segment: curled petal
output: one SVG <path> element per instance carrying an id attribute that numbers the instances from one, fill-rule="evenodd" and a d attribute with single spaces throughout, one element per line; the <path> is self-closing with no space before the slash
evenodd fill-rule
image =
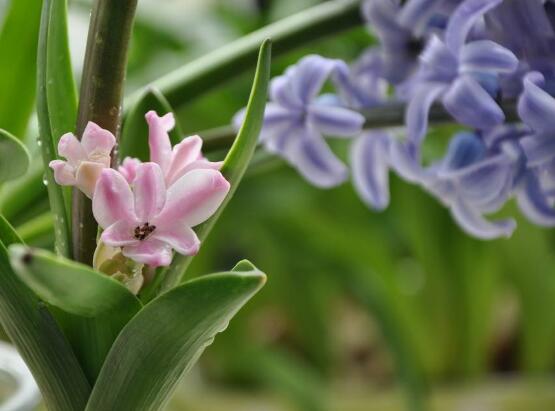
<path id="1" fill-rule="evenodd" d="M 105 229 L 120 220 L 136 222 L 137 218 L 134 214 L 134 203 L 133 194 L 129 185 L 123 176 L 115 170 L 106 168 L 102 172 L 98 180 L 94 194 L 92 205 L 94 217 L 101 227 Z"/>
<path id="2" fill-rule="evenodd" d="M 176 226 L 167 227 L 154 231 L 153 237 L 168 244 L 179 253 L 183 255 L 196 255 L 200 247 L 200 241 L 194 231 L 190 228 L 184 225 L 174 225 Z"/>
<path id="3" fill-rule="evenodd" d="M 430 109 L 433 103 L 445 89 L 445 85 L 438 83 L 431 83 L 429 84 L 424 84 L 419 86 L 410 100 L 405 115 L 405 121 L 407 128 L 407 133 L 408 141 L 418 145 L 422 142 L 427 132 L 428 124 L 428 117 Z"/>
<path id="4" fill-rule="evenodd" d="M 462 201 L 458 200 L 452 206 L 451 211 L 454 218 L 458 223 L 462 229 L 472 236 L 482 239 L 492 239 L 502 237 L 510 237 L 516 227 L 516 222 L 511 219 L 492 221 L 487 220 L 479 211 Z"/>
<path id="5" fill-rule="evenodd" d="M 457 74 L 458 61 L 456 55 L 452 53 L 452 52 L 437 35 L 432 35 L 425 48 L 419 58 L 425 69 L 424 73 L 429 80 L 444 82 L 450 82 Z"/>
<path id="6" fill-rule="evenodd" d="M 290 76 L 285 74 L 277 77 L 271 80 L 269 94 L 272 101 L 286 108 L 290 109 L 299 110 L 303 108 L 303 103 L 295 92 L 291 83 Z"/>
<path id="7" fill-rule="evenodd" d="M 354 111 L 341 107 L 313 104 L 310 108 L 307 116 L 310 123 L 324 135 L 348 137 L 352 137 L 360 132 L 365 121 L 364 116 Z"/>
<path id="8" fill-rule="evenodd" d="M 500 4 L 504 0 L 463 0 L 454 12 L 450 18 L 445 33 L 445 40 L 448 47 L 455 53 L 457 53 L 465 43 L 470 31 L 476 22 L 486 13 Z"/>
<path id="9" fill-rule="evenodd" d="M 469 72 L 476 71 L 481 72 L 504 73 L 509 73 L 514 72 L 517 68 L 519 63 L 517 58 L 512 51 L 490 40 L 481 40 L 472 42 L 464 46 L 461 51 L 460 57 L 461 65 L 459 70 L 462 72 Z"/>
<path id="10" fill-rule="evenodd" d="M 136 177 L 133 183 L 135 214 L 140 222 L 150 222 L 164 207 L 166 200 L 166 187 L 161 169 L 158 164 L 150 162 L 139 165 L 136 172 Z"/>
<path id="11" fill-rule="evenodd" d="M 461 123 L 479 129 L 488 129 L 500 124 L 504 121 L 505 115 L 499 106 L 495 101 L 474 79 L 469 76 L 460 76 L 450 87 L 443 97 L 443 103 L 447 111 Z"/>
<path id="12" fill-rule="evenodd" d="M 346 180 L 348 176 L 348 169 L 334 154 L 320 135 L 314 131 L 305 130 L 299 135 L 289 140 L 285 149 L 285 156 L 290 163 L 312 184 L 318 187 L 327 188 L 337 186 Z"/>
<path id="13" fill-rule="evenodd" d="M 170 165 L 172 152 L 172 147 L 168 133 L 175 125 L 175 121 L 173 113 L 169 113 L 160 118 L 155 111 L 150 111 L 146 113 L 145 117 L 149 127 L 149 137 L 150 157 L 151 161 L 157 163 L 165 173 Z"/>
<path id="14" fill-rule="evenodd" d="M 190 227 L 193 227 L 203 222 L 213 215 L 222 203 L 230 188 L 230 184 L 218 170 L 197 169 L 186 174 L 178 180 L 168 189 L 167 196 L 166 205 L 160 214 L 154 219 L 154 224 L 161 228 L 165 228 L 172 227 L 176 224 L 184 224 Z"/>
<path id="15" fill-rule="evenodd" d="M 75 173 L 75 169 L 68 163 L 64 161 L 60 160 L 54 160 L 49 163 L 49 167 L 53 170 L 54 174 L 54 178 L 57 184 L 62 185 L 76 185 Z"/>
<path id="16" fill-rule="evenodd" d="M 522 148 L 525 154 L 528 166 L 533 167 L 542 165 L 552 160 L 555 156 L 555 134 L 551 133 L 546 133 L 536 134 L 522 138 L 520 142 Z"/>
<path id="17" fill-rule="evenodd" d="M 140 241 L 134 238 L 134 230 L 136 226 L 135 224 L 130 224 L 130 222 L 125 220 L 121 220 L 116 222 L 103 231 L 101 236 L 101 240 L 106 244 L 112 247 L 120 247 L 124 246 L 135 245 Z"/>
<path id="18" fill-rule="evenodd" d="M 163 266 L 167 266 L 171 263 L 172 257 L 172 250 L 169 245 L 152 237 L 137 243 L 138 244 L 123 247 L 122 254 L 127 257 L 132 259 L 137 262 L 149 265 L 153 267 Z"/>
<path id="19" fill-rule="evenodd" d="M 544 194 L 537 178 L 532 172 L 528 172 L 517 195 L 517 200 L 519 207 L 524 215 L 531 221 L 536 224 L 546 227 L 555 227 L 555 210 Z"/>
<path id="20" fill-rule="evenodd" d="M 318 95 L 324 84 L 334 69 L 339 65 L 344 63 L 338 60 L 327 59 L 317 55 L 310 55 L 301 59 L 295 67 L 295 71 L 291 78 L 292 80 L 293 91 L 301 102 L 306 105 Z"/>
<path id="21" fill-rule="evenodd" d="M 456 134 L 450 141 L 446 156 L 442 162 L 440 173 L 447 177 L 449 172 L 463 168 L 482 160 L 486 154 L 486 147 L 482 140 L 474 133 L 464 132 Z"/>
<path id="22" fill-rule="evenodd" d="M 426 171 L 421 165 L 417 152 L 418 150 L 415 146 L 409 143 L 404 144 L 399 141 L 394 140 L 390 142 L 390 147 L 389 154 L 391 167 L 404 179 L 409 182 L 416 183 L 425 183 L 430 179 L 430 175 Z"/>
<path id="23" fill-rule="evenodd" d="M 87 156 L 86 153 L 81 144 L 77 139 L 74 134 L 70 133 L 65 133 L 60 139 L 58 143 L 58 154 L 63 157 L 67 159 L 69 163 L 73 166 L 77 166 L 79 162 L 85 160 Z"/>
<path id="24" fill-rule="evenodd" d="M 116 143 L 116 140 L 113 134 L 109 131 L 102 128 L 93 122 L 88 122 L 83 134 L 81 141 L 81 144 L 86 153 L 87 157 L 91 160 L 96 161 L 97 159 L 105 164 L 108 159 L 106 166 L 109 166 L 109 156 Z"/>
<path id="25" fill-rule="evenodd" d="M 414 33 L 418 35 L 424 34 L 427 24 L 434 13 L 438 4 L 444 0 L 410 0 L 412 1 L 405 2 L 399 14 L 397 19 L 402 26 L 411 28 Z"/>
<path id="26" fill-rule="evenodd" d="M 123 161 L 121 166 L 118 167 L 118 171 L 123 175 L 129 184 L 131 184 L 135 178 L 136 174 L 137 167 L 141 164 L 140 160 L 136 158 L 126 157 Z"/>
<path id="27" fill-rule="evenodd" d="M 354 187 L 366 204 L 372 208 L 378 210 L 383 210 L 388 206 L 390 197 L 389 194 L 389 160 L 388 156 L 389 146 L 389 137 L 386 133 L 380 132 L 368 132 L 359 138 L 352 144 L 350 157 L 352 165 L 352 175 Z"/>
<path id="28" fill-rule="evenodd" d="M 82 161 L 77 169 L 76 176 L 76 185 L 88 198 L 92 198 L 98 180 L 100 176 L 102 171 L 106 168 L 105 165 L 97 162 L 87 161 Z"/>
<path id="29" fill-rule="evenodd" d="M 526 75 L 523 80 L 524 90 L 519 99 L 518 104 L 518 113 L 523 122 L 536 131 L 541 132 L 553 132 L 555 129 L 555 99 L 541 88 L 544 83 L 544 76 L 538 72 L 531 72 Z"/>

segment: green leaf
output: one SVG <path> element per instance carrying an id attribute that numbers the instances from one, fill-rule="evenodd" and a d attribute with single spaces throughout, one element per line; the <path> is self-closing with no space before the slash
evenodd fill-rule
<path id="1" fill-rule="evenodd" d="M 67 0 L 51 0 L 49 20 L 46 36 L 46 76 L 47 80 L 46 89 L 49 117 L 54 146 L 56 146 L 62 135 L 75 129 L 77 113 L 77 98 L 75 82 L 73 75 L 68 38 L 67 7 Z"/>
<path id="2" fill-rule="evenodd" d="M 94 317 L 107 312 L 125 313 L 129 320 L 142 307 L 141 303 L 126 287 L 119 282 L 82 264 L 56 256 L 45 250 L 32 249 L 19 245 L 12 245 L 9 250 L 10 257 L 14 268 L 20 277 L 42 300 L 67 312 L 85 317 Z"/>
<path id="3" fill-rule="evenodd" d="M 47 203 L 48 199 L 46 194 L 47 188 L 43 182 L 44 171 L 41 162 L 34 162 L 27 173 L 21 177 L 4 184 L 0 193 L 0 211 L 9 221 L 13 221 L 32 207 L 41 203 Z"/>
<path id="4" fill-rule="evenodd" d="M 30 369 L 40 389 L 48 409 L 55 411 L 79 411 L 83 410 L 90 392 L 90 386 L 70 346 L 46 307 L 20 280 L 15 274 L 12 269 L 4 242 L 9 243 L 14 240 L 15 233 L 10 233 L 10 226 L 3 223 L 0 238 L 0 320 L 4 329 L 17 348 Z"/>
<path id="5" fill-rule="evenodd" d="M 225 200 L 218 210 L 209 220 L 198 226 L 196 230 L 200 239 L 204 240 L 234 194 L 247 168 L 256 148 L 260 131 L 262 127 L 270 73 L 271 53 L 271 41 L 267 40 L 262 43 L 260 49 L 258 63 L 249 100 L 247 107 L 244 121 L 235 141 L 226 157 L 221 172 L 231 184 L 231 188 Z M 180 282 L 193 257 L 176 255 L 170 267 L 161 275 L 161 292 L 170 289 Z"/>
<path id="6" fill-rule="evenodd" d="M 91 383 L 96 379 L 106 356 L 115 339 L 123 327 L 141 309 L 142 304 L 130 291 L 117 281 L 92 269 L 85 265 L 58 257 L 44 250 L 36 250 L 13 244 L 9 249 L 12 265 L 19 276 L 41 299 L 65 312 L 55 312 L 79 359 Z"/>
<path id="7" fill-rule="evenodd" d="M 128 156 L 137 158 L 143 161 L 149 161 L 148 128 L 145 118 L 145 114 L 151 110 L 155 110 L 159 116 L 174 111 L 159 90 L 153 87 L 149 87 L 141 96 L 138 102 L 134 105 L 125 121 L 119 147 L 119 155 L 121 160 Z M 182 138 L 183 134 L 176 120 L 176 126 L 169 133 L 170 139 L 173 145 L 177 144 Z"/>
<path id="8" fill-rule="evenodd" d="M 12 0 L 8 8 L 0 35 L 0 80 L 0 125 L 7 130 L 17 136 L 22 137 L 26 130 L 28 122 L 32 113 L 35 94 L 35 80 L 37 37 L 40 18 L 41 2 L 34 0 Z"/>
<path id="9" fill-rule="evenodd" d="M 19 177 L 25 174 L 30 164 L 30 156 L 25 146 L 15 137 L 5 130 L 0 129 L 0 183 Z"/>
<path id="10" fill-rule="evenodd" d="M 15 230 L 10 224 L 4 217 L 4 216 L 0 214 L 0 241 L 7 247 L 13 244 L 22 244 L 23 242 Z"/>
<path id="11" fill-rule="evenodd" d="M 47 164 L 56 159 L 56 145 L 53 139 L 53 129 L 57 130 L 67 126 L 68 118 L 72 111 L 71 99 L 76 97 L 66 94 L 68 80 L 62 77 L 67 74 L 69 58 L 66 54 L 67 50 L 67 33 L 64 39 L 64 32 L 67 32 L 67 25 L 65 18 L 65 5 L 59 5 L 66 0 L 44 0 L 41 21 L 37 62 L 37 112 L 40 134 L 39 138 L 51 210 L 54 215 L 55 227 L 55 246 L 58 253 L 67 257 L 71 257 L 71 233 L 69 213 L 67 203 L 62 187 L 56 184 L 52 171 Z M 67 114 L 51 116 L 50 114 L 53 109 L 60 110 L 68 110 Z M 59 84 L 64 85 L 59 92 L 54 92 L 53 88 L 49 83 Z M 54 43 L 59 43 L 56 47 L 52 47 Z M 61 27 L 51 27 L 57 25 Z M 53 54 L 54 50 L 58 54 Z"/>
<path id="12" fill-rule="evenodd" d="M 233 316 L 265 283 L 265 275 L 249 263 L 240 263 L 239 270 L 206 276 L 190 281 L 175 288 L 152 301 L 139 312 L 122 331 L 111 350 L 102 369 L 86 409 L 90 411 L 113 409 L 140 410 L 155 410 L 162 409 L 184 373 L 189 370 L 207 346 L 211 344 L 216 334 L 224 330 Z"/>

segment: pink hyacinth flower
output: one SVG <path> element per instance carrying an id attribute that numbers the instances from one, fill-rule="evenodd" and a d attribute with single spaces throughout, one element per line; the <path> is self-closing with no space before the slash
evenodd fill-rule
<path id="1" fill-rule="evenodd" d="M 218 170 L 222 167 L 222 162 L 212 162 L 203 157 L 201 150 L 203 141 L 198 135 L 187 137 L 172 148 L 168 132 L 175 127 L 175 120 L 172 112 L 161 117 L 154 111 L 149 111 L 145 116 L 147 122 L 149 127 L 149 137 L 150 157 L 151 161 L 159 164 L 164 174 L 165 180 L 168 187 L 174 183 L 182 176 L 188 172 L 195 169 L 211 169 Z"/>
<path id="2" fill-rule="evenodd" d="M 198 252 L 200 241 L 192 228 L 208 219 L 220 207 L 231 186 L 219 171 L 207 169 L 194 170 L 184 175 L 167 189 L 162 170 L 158 164 L 151 162 L 140 164 L 136 169 L 136 176 L 131 187 L 122 174 L 112 169 L 102 170 L 93 199 L 93 213 L 98 223 L 104 230 L 100 239 L 106 244 L 113 247 L 122 247 L 122 254 L 136 261 L 156 267 L 169 265 L 172 259 L 172 248 L 182 255 L 193 255 Z"/>
<path id="3" fill-rule="evenodd" d="M 58 144 L 58 154 L 63 157 L 68 161 L 58 160 L 54 160 L 49 163 L 50 168 L 54 170 L 54 179 L 59 185 L 75 186 L 81 190 L 87 197 L 91 198 L 94 191 L 97 180 L 102 170 L 110 166 L 110 154 L 116 142 L 114 135 L 110 132 L 100 127 L 93 122 L 89 122 L 84 131 L 80 142 L 73 133 L 67 133 L 62 136 Z"/>

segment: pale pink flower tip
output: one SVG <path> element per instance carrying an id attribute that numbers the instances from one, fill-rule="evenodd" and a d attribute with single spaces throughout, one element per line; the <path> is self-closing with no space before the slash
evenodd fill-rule
<path id="1" fill-rule="evenodd" d="M 97 181 L 100 174 L 103 169 L 110 166 L 110 154 L 116 142 L 115 138 L 111 132 L 100 127 L 93 122 L 89 122 L 84 131 L 80 142 L 73 133 L 64 134 L 61 138 L 58 144 L 58 152 L 59 156 L 66 158 L 66 161 L 60 160 L 54 160 L 50 162 L 49 166 L 53 169 L 55 181 L 61 185 L 75 186 L 91 199 Z"/>
<path id="2" fill-rule="evenodd" d="M 145 116 L 149 129 L 150 160 L 158 164 L 162 169 L 165 181 L 168 187 L 175 183 L 178 179 L 190 171 L 197 169 L 209 169 L 218 170 L 222 167 L 222 162 L 212 162 L 203 157 L 201 150 L 202 148 L 202 139 L 198 136 L 194 136 L 186 137 L 172 148 L 168 132 L 172 130 L 175 125 L 175 120 L 173 114 L 169 113 L 161 117 L 154 111 L 148 111 Z"/>
<path id="3" fill-rule="evenodd" d="M 99 178 L 93 198 L 93 213 L 98 223 L 104 230 L 101 237 L 102 241 L 111 247 L 122 247 L 122 254 L 136 261 L 156 267 L 169 265 L 172 259 L 172 249 L 181 254 L 194 255 L 199 251 L 200 241 L 192 228 L 211 217 L 222 203 L 230 188 L 230 184 L 219 171 L 211 169 L 195 169 L 182 176 L 167 188 L 162 168 L 155 162 L 138 164 L 135 170 L 136 175 L 131 186 L 122 174 L 112 169 L 104 169 Z"/>

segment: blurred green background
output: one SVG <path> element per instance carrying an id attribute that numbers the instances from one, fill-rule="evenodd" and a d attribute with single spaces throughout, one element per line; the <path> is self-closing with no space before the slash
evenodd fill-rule
<path id="1" fill-rule="evenodd" d="M 555 240 L 553 231 L 537 228 L 521 219 L 512 239 L 483 242 L 468 237 L 454 224 L 447 210 L 421 190 L 392 177 L 392 205 L 385 213 L 373 213 L 359 200 L 350 183 L 331 190 L 316 190 L 280 161 L 260 156 L 190 269 L 190 277 L 230 268 L 240 258 L 249 258 L 270 276 L 268 284 L 206 351 L 198 366 L 187 376 L 170 407 L 176 411 L 282 411 L 356 411 L 420 409 L 475 411 L 488 410 L 527 411 L 555 409 L 554 367 L 555 363 Z M 129 93 L 175 68 L 260 27 L 316 4 L 318 0 L 140 0 L 130 57 L 127 88 Z M 226 124 L 247 99 L 252 73 L 248 73 L 178 110 L 178 117 L 185 132 L 190 133 Z M 273 61 L 273 75 L 278 74 L 308 52 L 352 60 L 374 40 L 363 27 L 308 45 Z M 90 3 L 84 0 L 70 1 L 71 46 L 77 79 L 82 65 Z M 428 150 L 431 155 L 441 153 L 452 128 L 432 130 Z M 26 221 L 41 210 L 14 214 L 12 219 L 23 232 L 31 229 Z M 32 239 L 36 245 L 49 245 L 49 235 Z M 31 142 L 36 134 L 34 120 L 27 131 Z M 512 204 L 503 213 L 518 215 Z M 346 152 L 347 147 L 338 145 L 338 152 Z"/>

